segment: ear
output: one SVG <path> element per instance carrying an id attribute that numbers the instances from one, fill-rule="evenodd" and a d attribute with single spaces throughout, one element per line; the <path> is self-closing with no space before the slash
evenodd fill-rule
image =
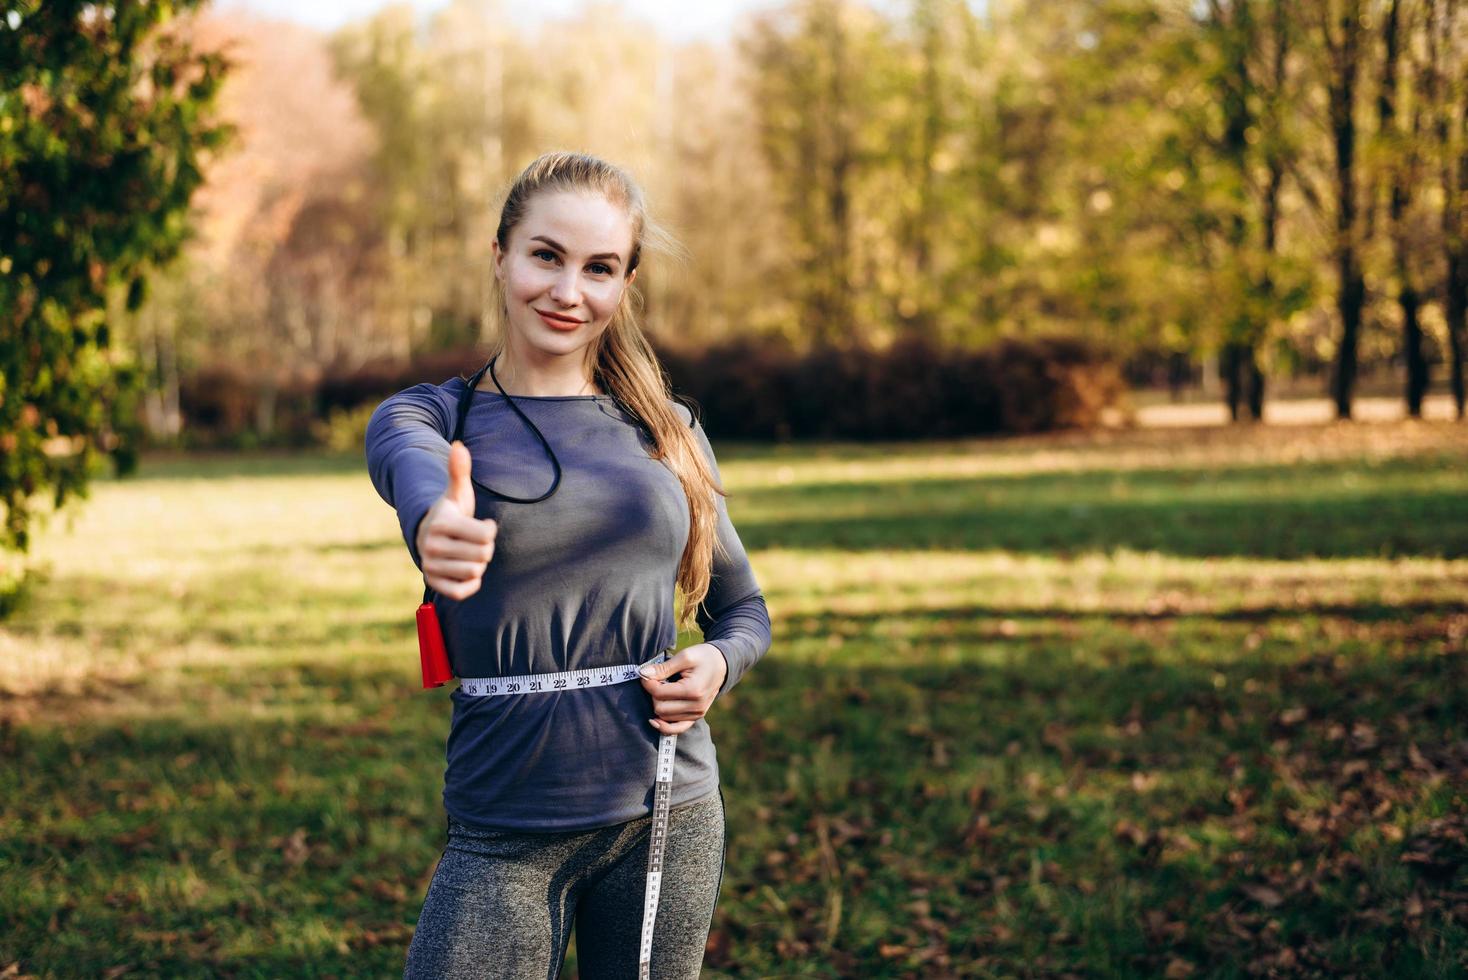
<path id="1" fill-rule="evenodd" d="M 491 244 L 494 272 L 495 276 L 503 282 L 505 277 L 504 268 L 504 253 L 500 248 L 497 239 L 492 239 Z"/>
<path id="2" fill-rule="evenodd" d="M 628 275 L 624 283 L 624 290 L 632 285 L 638 273 L 639 269 L 633 269 Z"/>

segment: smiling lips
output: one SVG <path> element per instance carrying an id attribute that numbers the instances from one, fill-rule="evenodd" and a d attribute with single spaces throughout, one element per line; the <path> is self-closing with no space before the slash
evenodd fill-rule
<path id="1" fill-rule="evenodd" d="M 566 331 L 572 330 L 581 325 L 583 321 L 569 317 L 536 309 L 537 313 L 547 325 L 557 330 Z"/>

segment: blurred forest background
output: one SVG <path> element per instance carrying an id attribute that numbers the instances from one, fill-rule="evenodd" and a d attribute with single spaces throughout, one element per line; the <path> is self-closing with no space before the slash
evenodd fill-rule
<path id="1" fill-rule="evenodd" d="M 477 367 L 490 237 L 508 179 L 547 148 L 586 149 L 627 165 L 645 185 L 655 214 L 688 248 L 685 258 L 655 256 L 644 276 L 649 329 L 679 385 L 702 397 L 723 387 L 697 370 L 735 364 L 746 388 L 809 350 L 855 350 L 863 363 L 895 349 L 917 386 L 946 372 L 955 387 L 1019 385 L 1018 401 L 1039 399 L 1020 375 L 1053 376 L 1054 346 L 1024 355 L 1015 346 L 1058 338 L 1078 363 L 1108 363 L 1051 423 L 1088 424 L 1128 386 L 1203 384 L 1239 418 L 1259 417 L 1267 393 L 1329 392 L 1344 417 L 1362 379 L 1381 378 L 1415 415 L 1427 390 L 1451 390 L 1461 415 L 1468 214 L 1468 10 L 1450 0 L 1105 0 L 1101 2 L 920 0 L 877 6 L 853 0 L 797 0 L 744 16 L 727 42 L 673 43 L 611 3 L 529 30 L 511 28 L 499 0 L 459 0 L 430 15 L 396 5 L 330 34 L 233 10 L 203 13 L 178 26 L 231 61 L 218 104 L 235 137 L 209 159 L 196 206 L 197 235 L 131 314 L 117 297 L 118 336 L 144 367 L 146 428 L 155 444 L 352 444 L 371 406 L 394 389 Z M 849 368 L 855 390 L 904 392 L 887 366 Z M 1008 343 L 989 371 L 953 372 L 955 362 Z M 788 383 L 807 388 L 845 361 L 831 354 Z"/>
<path id="2" fill-rule="evenodd" d="M 327 31 L 202 2 L 90 4 L 9 3 L 0 22 L 0 306 L 6 316 L 5 399 L 0 405 L 4 542 L 24 548 L 30 494 L 54 486 L 59 507 L 105 451 L 125 474 L 142 448 L 359 447 L 370 411 L 394 390 L 471 371 L 482 363 L 491 240 L 507 182 L 537 154 L 559 147 L 594 152 L 626 166 L 645 185 L 655 216 L 683 245 L 648 262 L 639 281 L 648 329 L 677 389 L 702 403 L 711 435 L 755 440 L 924 438 L 1122 425 L 1136 418 L 1136 393 L 1214 400 L 1231 420 L 1263 419 L 1266 398 L 1328 394 L 1336 417 L 1351 418 L 1357 393 L 1391 394 L 1407 417 L 1464 415 L 1468 300 L 1468 4 L 1452 0 L 995 0 L 796 0 L 749 9 L 719 39 L 675 41 L 613 2 L 523 27 L 501 0 L 453 0 L 429 12 L 399 3 Z"/>
<path id="3" fill-rule="evenodd" d="M 412 612 L 423 583 L 363 466 L 363 427 L 385 395 L 480 367 L 491 234 L 507 181 L 542 150 L 583 149 L 628 166 L 683 249 L 642 265 L 648 327 L 676 389 L 702 404 L 740 534 L 772 610 L 771 660 L 717 702 L 720 784 L 729 790 L 727 869 L 705 957 L 710 977 L 1468 977 L 1468 438 L 1462 385 L 1468 274 L 1468 0 L 763 0 L 718 40 L 672 41 L 616 4 L 520 27 L 522 7 L 484 0 L 390 7 L 327 32 L 190 0 L 0 0 L 0 760 L 0 976 L 397 976 L 442 846 L 441 757 L 449 691 L 422 692 Z M 31 518 L 83 491 L 103 453 L 118 470 L 26 552 Z"/>

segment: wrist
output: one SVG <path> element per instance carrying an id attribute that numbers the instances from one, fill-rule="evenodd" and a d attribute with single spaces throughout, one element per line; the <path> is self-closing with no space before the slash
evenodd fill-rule
<path id="1" fill-rule="evenodd" d="M 718 679 L 715 685 L 715 692 L 721 691 L 729 673 L 729 667 L 727 659 L 719 647 L 711 643 L 705 643 L 710 648 L 714 655 L 711 659 L 714 673 Z"/>
<path id="2" fill-rule="evenodd" d="M 419 555 L 422 556 L 430 525 L 430 520 L 439 502 L 435 501 L 424 512 L 420 518 L 415 530 L 414 542 Z"/>

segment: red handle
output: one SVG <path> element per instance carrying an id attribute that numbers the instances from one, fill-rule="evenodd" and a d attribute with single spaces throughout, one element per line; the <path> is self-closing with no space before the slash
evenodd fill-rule
<path id="1" fill-rule="evenodd" d="M 448 660 L 441 629 L 434 605 L 430 602 L 425 602 L 417 609 L 417 624 L 424 689 L 441 686 L 454 676 Z"/>

